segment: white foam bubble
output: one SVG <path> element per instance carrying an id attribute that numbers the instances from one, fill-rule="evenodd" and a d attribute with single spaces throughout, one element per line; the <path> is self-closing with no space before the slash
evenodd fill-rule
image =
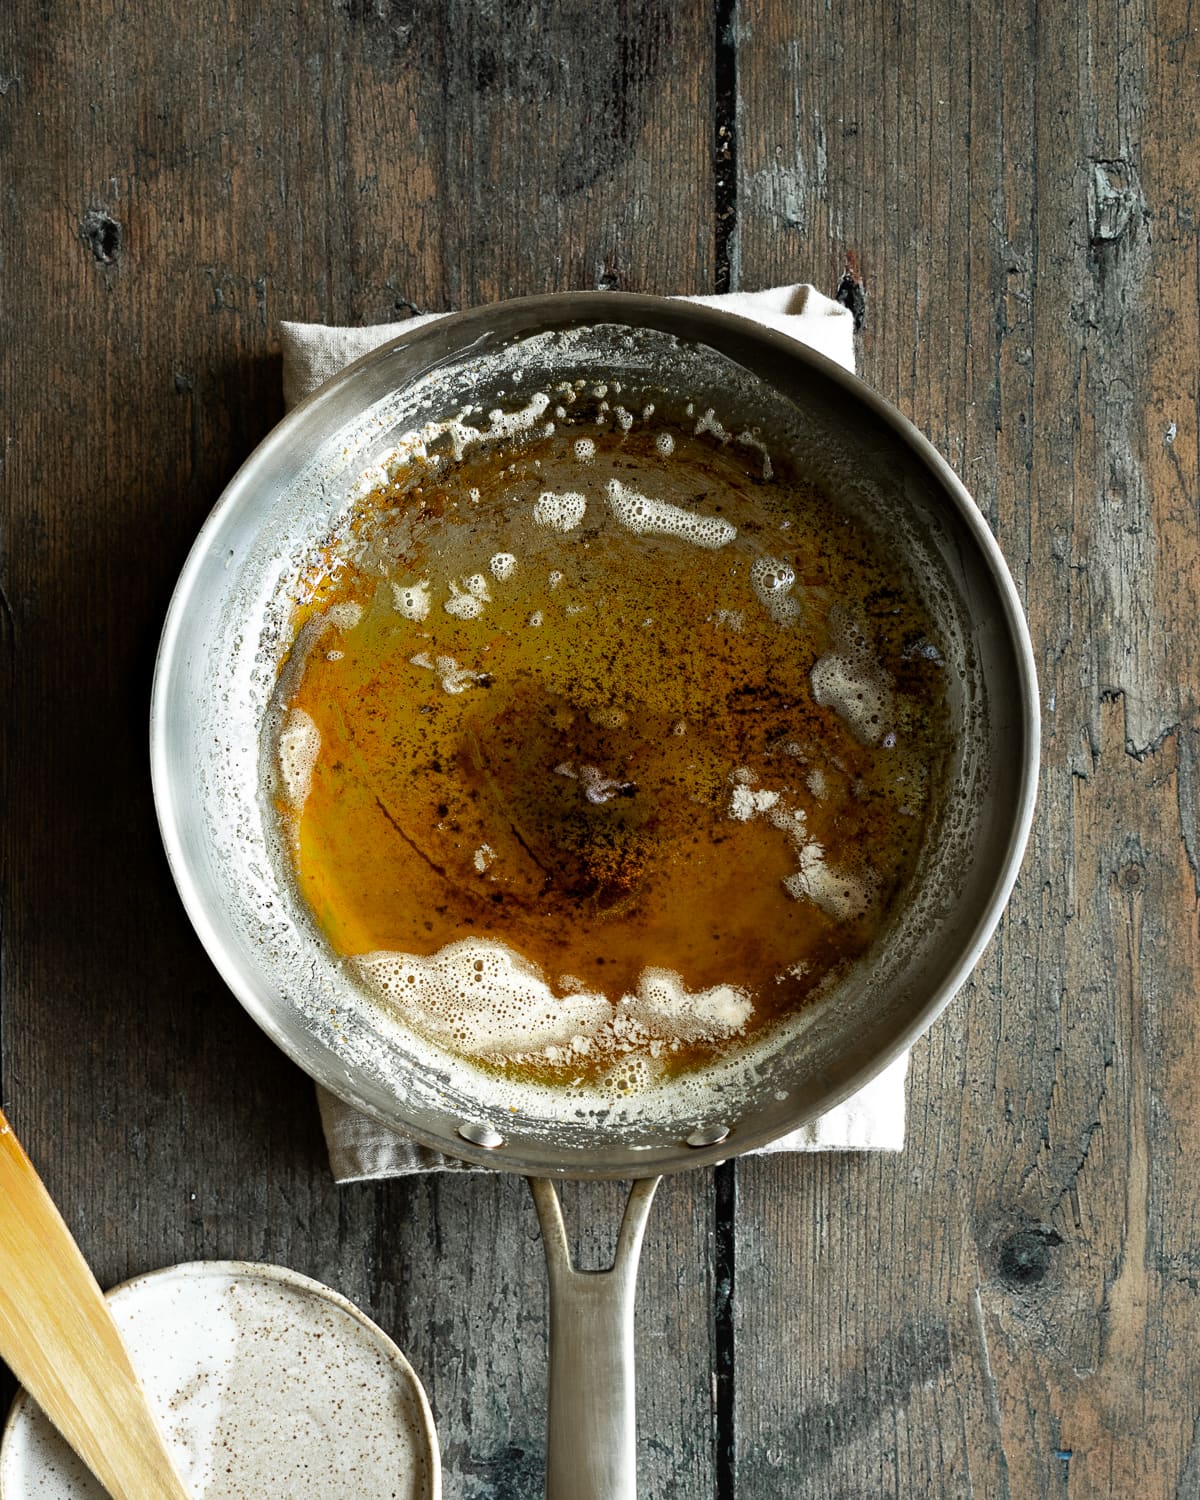
<path id="1" fill-rule="evenodd" d="M 843 718 L 857 738 L 865 744 L 878 744 L 883 734 L 892 709 L 892 696 L 881 669 L 866 663 L 859 663 L 845 656 L 830 654 L 819 659 L 811 670 L 810 677 L 815 700 L 819 705 L 831 707 Z"/>
<path id="2" fill-rule="evenodd" d="M 769 451 L 766 446 L 753 431 L 747 430 L 739 434 L 736 439 L 739 445 L 750 448 L 758 452 L 762 459 L 762 477 L 765 482 L 773 479 L 773 466 Z"/>
<path id="3" fill-rule="evenodd" d="M 482 429 L 468 425 L 462 420 L 479 408 L 464 405 L 454 417 L 427 423 L 406 433 L 399 444 L 382 454 L 377 461 L 360 474 L 354 493 L 362 497 L 385 485 L 396 470 L 428 457 L 430 447 L 444 435 L 449 438 L 454 460 L 460 463 L 469 448 L 482 441 L 514 436 L 537 425 L 549 405 L 549 396 L 537 392 L 523 409 L 508 414 L 497 408 L 489 414 L 490 428 Z M 472 499 L 478 500 L 478 492 L 472 492 Z"/>
<path id="4" fill-rule="evenodd" d="M 675 438 L 670 432 L 661 432 L 656 438 L 655 444 L 657 452 L 664 457 L 670 457 L 675 451 Z"/>
<path id="5" fill-rule="evenodd" d="M 775 827 L 786 833 L 797 849 L 802 848 L 806 838 L 807 818 L 804 810 L 781 800 L 768 810 L 768 821 Z"/>
<path id="6" fill-rule="evenodd" d="M 517 567 L 517 558 L 511 553 L 502 552 L 495 555 L 490 559 L 489 568 L 494 578 L 498 581 L 505 581 L 513 576 Z"/>
<path id="7" fill-rule="evenodd" d="M 453 617 L 465 620 L 474 619 L 482 615 L 486 604 L 491 599 L 486 578 L 481 574 L 474 574 L 460 581 L 448 580 L 452 595 L 443 605 L 444 611 Z"/>
<path id="8" fill-rule="evenodd" d="M 824 860 L 824 849 L 814 840 L 801 848 L 799 870 L 783 879 L 783 885 L 794 899 L 808 898 L 836 920 L 851 920 L 863 916 L 871 903 L 872 884 L 869 878 L 831 870 Z"/>
<path id="9" fill-rule="evenodd" d="M 415 584 L 405 585 L 393 583 L 392 588 L 395 609 L 406 619 L 414 621 L 423 621 L 428 615 L 431 605 L 429 582 L 423 580 Z"/>
<path id="10" fill-rule="evenodd" d="M 279 769 L 287 802 L 297 813 L 302 809 L 311 789 L 311 783 L 321 745 L 321 734 L 316 724 L 306 711 L 294 707 L 288 712 L 278 739 Z"/>
<path id="11" fill-rule="evenodd" d="M 594 458 L 596 450 L 595 442 L 591 439 L 586 437 L 577 439 L 573 445 L 573 451 L 576 459 L 582 462 L 587 462 Z"/>
<path id="12" fill-rule="evenodd" d="M 484 604 L 477 599 L 465 594 L 452 594 L 451 598 L 446 601 L 443 606 L 445 612 L 453 617 L 465 620 L 478 618 L 484 611 Z"/>
<path id="13" fill-rule="evenodd" d="M 611 1008 L 602 995 L 582 993 L 556 997 L 538 969 L 499 941 L 469 938 L 445 946 L 428 958 L 386 951 L 376 952 L 351 960 L 353 967 L 375 993 L 400 1005 L 415 1026 L 454 1050 L 475 1057 L 535 1052 L 553 1044 L 568 1045 L 576 1034 L 593 1032 L 609 1019 Z"/>
<path id="14" fill-rule="evenodd" d="M 351 630 L 360 622 L 363 612 L 362 605 L 352 600 L 331 606 L 326 613 L 325 619 L 335 627 L 344 630 Z"/>
<path id="15" fill-rule="evenodd" d="M 607 487 L 609 505 L 616 520 L 635 534 L 672 536 L 710 550 L 716 550 L 733 541 L 737 535 L 737 529 L 724 518 L 690 511 L 666 501 L 644 496 L 612 478 Z"/>
<path id="16" fill-rule="evenodd" d="M 584 786 L 586 799 L 593 804 L 604 804 L 616 796 L 631 789 L 635 784 L 618 779 L 605 777 L 599 768 L 589 765 L 581 765 L 577 777 Z"/>
<path id="17" fill-rule="evenodd" d="M 739 821 L 747 821 L 755 816 L 772 808 L 779 802 L 780 793 L 767 789 L 755 790 L 744 784 L 734 785 L 728 810 L 731 817 Z"/>
<path id="18" fill-rule="evenodd" d="M 534 394 L 524 408 L 516 412 L 506 413 L 497 408 L 489 413 L 490 428 L 487 434 L 489 438 L 512 436 L 535 425 L 543 416 L 550 404 L 549 396 L 540 392 Z"/>
<path id="19" fill-rule="evenodd" d="M 383 950 L 349 960 L 352 968 L 371 993 L 396 1006 L 415 1028 L 461 1055 L 498 1061 L 527 1061 L 538 1058 L 557 1063 L 592 1054 L 614 1055 L 623 1066 L 643 1067 L 647 1049 L 656 1055 L 683 1044 L 722 1041 L 742 1032 L 754 1009 L 751 994 L 739 987 L 723 983 L 692 992 L 675 971 L 650 967 L 641 972 L 635 992 L 621 995 L 614 1004 L 572 977 L 562 979 L 557 996 L 537 967 L 496 939 L 469 938 L 450 943 L 428 958 Z"/>
<path id="20" fill-rule="evenodd" d="M 540 495 L 533 508 L 533 518 L 536 523 L 565 533 L 577 527 L 583 521 L 587 504 L 585 496 L 576 492 L 557 494 L 547 491 Z"/>
<path id="21" fill-rule="evenodd" d="M 447 655 L 439 655 L 431 659 L 428 654 L 423 652 L 415 655 L 409 659 L 411 664 L 425 670 L 434 671 L 438 675 L 442 689 L 449 694 L 458 695 L 480 680 L 483 675 L 471 669 L 461 667 L 455 658 Z"/>
<path id="22" fill-rule="evenodd" d="M 599 726 L 612 729 L 621 727 L 628 722 L 629 714 L 615 705 L 607 705 L 591 709 L 588 713 L 589 721 Z"/>
<path id="23" fill-rule="evenodd" d="M 478 873 L 483 875 L 495 860 L 496 854 L 489 844 L 485 843 L 474 851 L 473 860 L 474 866 Z"/>
<path id="24" fill-rule="evenodd" d="M 715 416 L 715 409 L 709 407 L 697 422 L 694 433 L 698 436 L 706 432 L 710 433 L 722 443 L 728 442 L 730 435 L 728 431 Z"/>
<path id="25" fill-rule="evenodd" d="M 351 498 L 358 499 L 364 498 L 373 492 L 387 487 L 391 480 L 392 471 L 410 461 L 412 457 L 425 457 L 426 446 L 420 434 L 410 434 L 401 445 L 380 455 L 379 459 L 360 473 L 350 492 Z"/>
<path id="26" fill-rule="evenodd" d="M 785 561 L 774 557 L 765 556 L 756 560 L 751 569 L 751 586 L 756 596 L 763 605 L 771 619 L 781 625 L 786 625 L 797 619 L 800 613 L 800 606 L 790 593 L 796 581 L 795 569 Z"/>
<path id="27" fill-rule="evenodd" d="M 609 801 L 613 796 L 632 788 L 635 784 L 605 777 L 599 768 L 586 764 L 576 768 L 571 762 L 562 762 L 554 767 L 555 774 L 578 781 L 583 785 L 588 802 L 599 805 Z"/>
<path id="28" fill-rule="evenodd" d="M 719 984 L 700 991 L 689 991 L 678 974 L 668 969 L 648 967 L 640 975 L 636 996 L 623 998 L 622 1005 L 643 1027 L 666 1033 L 668 1039 L 695 1042 L 730 1037 L 743 1029 L 753 1010 L 753 1002 L 747 990 L 728 984 Z"/>

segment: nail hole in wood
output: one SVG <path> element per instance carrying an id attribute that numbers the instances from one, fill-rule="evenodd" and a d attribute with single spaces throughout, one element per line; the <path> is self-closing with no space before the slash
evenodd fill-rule
<path id="1" fill-rule="evenodd" d="M 88 211 L 81 222 L 79 231 L 80 237 L 88 246 L 95 260 L 101 265 L 113 265 L 120 254 L 122 233 L 120 223 L 105 211 L 94 209 Z"/>

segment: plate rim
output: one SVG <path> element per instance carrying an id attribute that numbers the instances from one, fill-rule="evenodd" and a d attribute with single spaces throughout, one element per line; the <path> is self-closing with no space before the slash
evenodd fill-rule
<path id="1" fill-rule="evenodd" d="M 441 1500 L 441 1456 L 431 1406 L 420 1377 L 396 1342 L 358 1306 L 337 1290 L 305 1274 L 277 1264 L 233 1259 L 203 1259 L 173 1264 L 133 1275 L 107 1289 L 103 1294 L 106 1301 L 114 1305 L 151 1284 L 166 1281 L 193 1282 L 217 1275 L 277 1283 L 327 1302 L 347 1314 L 368 1333 L 381 1350 L 390 1365 L 404 1377 L 417 1398 L 422 1438 L 426 1445 L 429 1477 L 428 1500 Z M 10 1476 L 6 1455 L 11 1453 L 10 1442 L 19 1423 L 26 1420 L 36 1402 L 24 1387 L 19 1385 L 0 1434 L 0 1500 L 26 1500 L 8 1491 Z"/>

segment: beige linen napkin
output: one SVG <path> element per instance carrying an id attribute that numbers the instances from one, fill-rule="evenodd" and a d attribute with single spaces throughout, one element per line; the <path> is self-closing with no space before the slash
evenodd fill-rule
<path id="1" fill-rule="evenodd" d="M 828 1150 L 903 1150 L 905 1127 L 905 1080 L 908 1058 L 906 1053 L 855 1095 L 813 1122 L 763 1148 L 765 1152 Z M 319 1105 L 334 1178 L 340 1183 L 436 1170 L 476 1170 L 465 1163 L 432 1150 L 386 1128 L 319 1088 Z M 852 314 L 808 284 L 756 292 L 687 298 L 743 316 L 791 336 L 853 371 L 855 366 Z M 396 324 L 347 329 L 287 322 L 281 325 L 284 400 L 289 409 L 344 366 L 398 334 L 415 328 L 444 314 L 424 314 Z"/>

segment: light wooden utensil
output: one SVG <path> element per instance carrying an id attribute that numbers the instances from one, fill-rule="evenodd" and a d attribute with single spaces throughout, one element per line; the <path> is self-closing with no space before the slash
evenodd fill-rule
<path id="1" fill-rule="evenodd" d="M 0 1355 L 114 1500 L 190 1500 L 102 1294 L 79 1249 L 4 1116 L 0 1112 Z"/>

